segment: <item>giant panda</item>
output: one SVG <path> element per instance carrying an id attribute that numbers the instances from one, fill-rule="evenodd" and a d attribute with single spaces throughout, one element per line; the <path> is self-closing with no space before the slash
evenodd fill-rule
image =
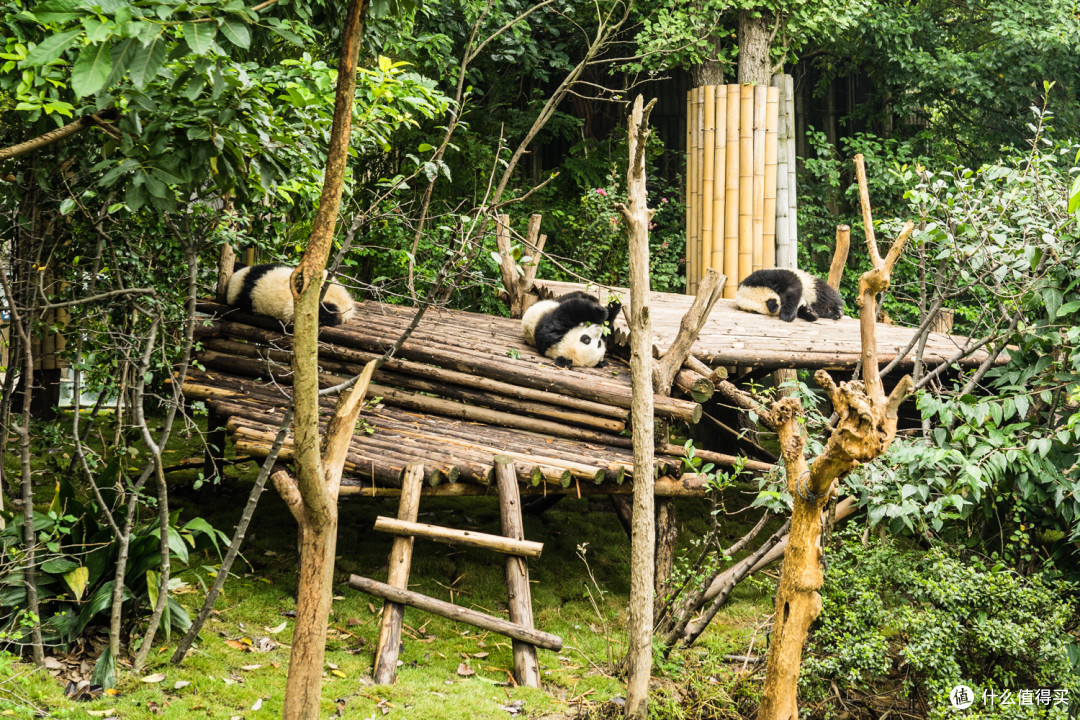
<path id="1" fill-rule="evenodd" d="M 811 322 L 819 318 L 838 319 L 844 315 L 844 302 L 838 292 L 821 279 L 800 270 L 781 268 L 756 270 L 739 284 L 735 300 L 740 309 L 766 315 L 778 315 L 784 322 L 792 322 L 796 316 Z"/>
<path id="2" fill-rule="evenodd" d="M 241 267 L 234 272 L 227 287 L 226 300 L 228 304 L 245 311 L 274 318 L 286 324 L 293 323 L 294 308 L 290 282 L 293 267 L 280 264 L 262 264 Z M 354 302 L 348 291 L 338 283 L 331 282 L 326 284 L 319 311 L 319 324 L 325 326 L 342 324 L 354 316 Z"/>
<path id="3" fill-rule="evenodd" d="M 552 300 L 543 300 L 532 305 L 522 316 L 522 330 L 526 342 L 535 347 L 544 355 L 554 360 L 557 367 L 595 367 L 603 364 L 606 350 L 603 323 L 613 322 L 621 309 L 621 304 L 615 300 L 605 307 L 594 297 L 584 292 L 573 292 Z"/>

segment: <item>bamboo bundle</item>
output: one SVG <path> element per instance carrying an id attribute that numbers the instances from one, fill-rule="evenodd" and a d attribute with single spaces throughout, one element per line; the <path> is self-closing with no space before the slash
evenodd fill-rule
<path id="1" fill-rule="evenodd" d="M 765 146 L 767 103 L 767 86 L 758 85 L 754 87 L 753 129 L 753 197 L 752 246 L 752 271 L 763 269 L 764 253 L 764 216 L 765 194 L 765 171 L 766 167 Z"/>
<path id="2" fill-rule="evenodd" d="M 693 295 L 700 272 L 698 265 L 700 236 L 699 229 L 700 207 L 699 209 L 700 194 L 699 171 L 700 167 L 699 154 L 700 150 L 699 137 L 700 119 L 698 113 L 698 99 L 701 92 L 701 88 L 694 88 L 689 92 L 688 123 L 690 139 L 687 175 L 689 180 L 687 201 L 688 211 L 686 262 L 687 272 L 687 292 Z"/>
<path id="3" fill-rule="evenodd" d="M 739 280 L 740 223 L 740 182 L 741 170 L 740 121 L 742 116 L 741 109 L 741 88 L 737 85 L 728 85 L 726 116 L 725 245 L 724 273 L 726 277 L 724 296 L 729 299 L 734 298 Z"/>
<path id="4" fill-rule="evenodd" d="M 702 111 L 703 132 L 702 137 L 702 198 L 701 211 L 702 221 L 699 246 L 699 263 L 695 280 L 700 281 L 706 268 L 710 267 L 712 258 L 714 223 L 714 200 L 715 138 L 716 131 L 715 120 L 715 86 L 701 87 L 703 96 Z"/>
<path id="5" fill-rule="evenodd" d="M 754 85 L 747 84 L 740 87 L 739 158 L 739 234 L 738 271 L 736 282 L 740 281 L 753 271 L 753 213 L 754 209 L 753 178 L 754 172 L 753 157 Z"/>
<path id="6" fill-rule="evenodd" d="M 768 87 L 765 117 L 764 158 L 764 191 L 762 219 L 763 225 L 762 245 L 763 249 L 762 267 L 771 268 L 776 266 L 776 245 L 775 240 L 778 168 L 778 149 L 777 145 L 779 101 L 779 89 L 774 87 Z"/>
<path id="7" fill-rule="evenodd" d="M 711 199 L 712 205 L 713 234 L 712 245 L 709 249 L 709 259 L 707 265 L 721 273 L 725 272 L 724 256 L 725 252 L 726 212 L 725 206 L 727 149 L 727 108 L 728 86 L 722 85 L 715 87 L 714 116 L 714 164 L 713 168 L 714 188 Z"/>

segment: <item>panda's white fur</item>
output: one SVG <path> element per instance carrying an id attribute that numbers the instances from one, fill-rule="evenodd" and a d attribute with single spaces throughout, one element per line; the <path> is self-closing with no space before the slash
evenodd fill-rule
<path id="1" fill-rule="evenodd" d="M 289 281 L 294 268 L 276 263 L 242 267 L 234 272 L 227 287 L 226 300 L 228 304 L 246 311 L 275 318 L 284 323 L 292 324 L 294 316 L 294 306 Z M 337 282 L 326 283 L 319 311 L 319 325 L 337 325 L 349 321 L 355 314 L 353 299 L 347 290 Z"/>
<path id="2" fill-rule="evenodd" d="M 579 292 L 574 292 L 556 299 L 537 302 L 526 311 L 522 318 L 522 330 L 526 343 L 536 347 L 542 354 L 554 360 L 557 366 L 594 367 L 603 364 L 606 351 L 604 336 L 604 323 L 615 318 L 621 308 L 617 301 L 605 308 L 595 297 Z"/>
<path id="3" fill-rule="evenodd" d="M 821 318 L 838 319 L 843 316 L 844 304 L 838 292 L 821 279 L 800 270 L 781 268 L 758 270 L 742 281 L 737 289 L 736 298 L 737 307 L 747 311 L 773 316 L 779 316 L 782 321 L 791 322 L 796 316 L 811 322 Z"/>

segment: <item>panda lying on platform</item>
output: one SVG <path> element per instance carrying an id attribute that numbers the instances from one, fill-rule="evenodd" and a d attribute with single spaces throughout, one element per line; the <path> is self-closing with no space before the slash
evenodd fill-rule
<path id="1" fill-rule="evenodd" d="M 613 322 L 621 309 L 621 304 L 614 300 L 605 308 L 596 298 L 583 292 L 573 292 L 552 300 L 543 300 L 532 305 L 522 316 L 522 329 L 525 341 L 536 348 L 544 355 L 554 360 L 558 367 L 591 367 L 603 365 L 606 348 L 604 340 L 604 323 Z"/>
<path id="2" fill-rule="evenodd" d="M 234 272 L 227 287 L 226 300 L 228 304 L 245 311 L 274 318 L 286 324 L 292 324 L 294 315 L 294 306 L 289 280 L 294 268 L 280 264 L 262 264 L 251 266 L 242 266 Z M 338 283 L 332 282 L 326 284 L 319 312 L 319 324 L 323 326 L 338 325 L 346 322 L 354 316 L 354 302 L 348 291 Z"/>
<path id="3" fill-rule="evenodd" d="M 759 270 L 746 277 L 738 286 L 735 300 L 738 307 L 743 310 L 773 316 L 778 315 L 782 321 L 791 322 L 797 316 L 811 323 L 819 318 L 838 319 L 844 315 L 844 303 L 839 293 L 824 281 L 801 270 L 776 268 Z"/>

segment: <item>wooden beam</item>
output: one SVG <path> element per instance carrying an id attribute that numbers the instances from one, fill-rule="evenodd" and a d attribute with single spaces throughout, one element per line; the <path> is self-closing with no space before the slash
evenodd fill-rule
<path id="1" fill-rule="evenodd" d="M 558 652 L 563 646 L 561 638 L 552 634 L 536 630 L 529 630 L 509 621 L 411 591 L 398 588 L 367 578 L 350 574 L 349 584 L 352 588 L 378 597 L 414 607 L 433 614 L 458 622 L 462 622 L 540 647 Z"/>
<path id="2" fill-rule="evenodd" d="M 472 531 L 441 527 L 428 524 L 404 521 L 380 516 L 375 520 L 374 531 L 403 536 L 418 536 L 441 542 L 483 548 L 507 554 L 525 557 L 540 557 L 544 544 L 532 541 L 515 540 L 505 537 Z"/>

